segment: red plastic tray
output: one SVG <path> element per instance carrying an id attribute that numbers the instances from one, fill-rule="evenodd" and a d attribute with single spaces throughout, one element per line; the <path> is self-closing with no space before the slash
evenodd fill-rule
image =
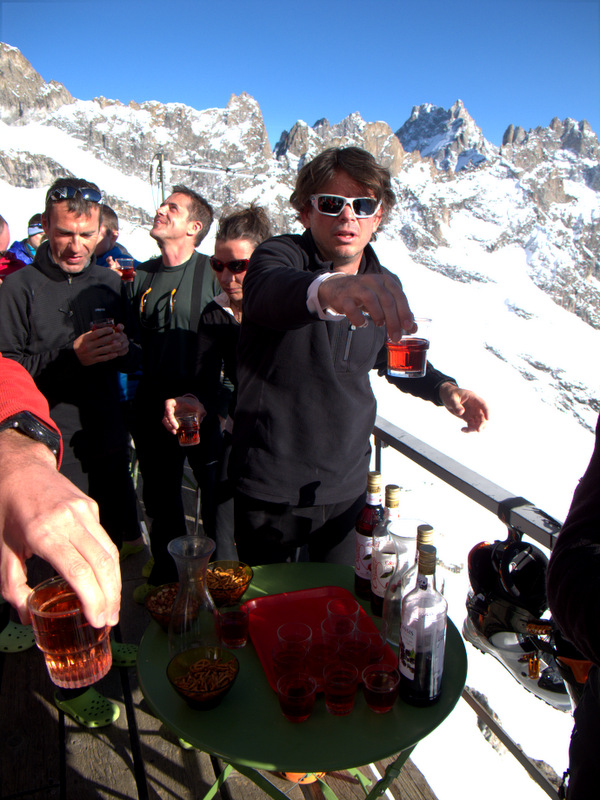
<path id="1" fill-rule="evenodd" d="M 334 597 L 354 598 L 350 591 L 338 586 L 321 587 L 269 595 L 246 601 L 245 605 L 249 608 L 249 633 L 271 688 L 276 691 L 276 680 L 272 664 L 272 652 L 277 640 L 277 627 L 286 622 L 303 622 L 312 626 L 315 638 L 320 630 L 321 621 L 327 616 L 327 603 Z M 398 658 L 387 644 L 384 659 L 395 666 Z M 374 633 L 379 629 L 365 611 L 360 607 L 359 616 L 370 620 Z"/>

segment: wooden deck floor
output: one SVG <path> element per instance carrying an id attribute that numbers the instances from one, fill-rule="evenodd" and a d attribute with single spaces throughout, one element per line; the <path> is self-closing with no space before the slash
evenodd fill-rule
<path id="1" fill-rule="evenodd" d="M 194 800 L 202 798 L 224 767 L 220 761 L 196 750 L 184 750 L 170 731 L 149 712 L 137 683 L 135 669 L 113 669 L 98 685 L 98 690 L 121 706 L 121 717 L 112 726 L 95 731 L 83 728 L 57 711 L 52 699 L 54 688 L 47 675 L 42 656 L 35 647 L 25 652 L 0 656 L 0 799 L 5 800 L 76 800 L 173 799 Z M 140 573 L 149 553 L 141 553 L 126 560 L 123 565 L 123 597 L 121 621 L 116 633 L 123 641 L 138 642 L 148 622 L 144 608 L 132 602 L 132 591 L 143 579 Z M 437 800 L 420 773 L 409 760 L 386 796 L 395 800 Z M 215 796 L 221 800 L 262 800 L 267 796 L 240 773 L 233 773 Z M 347 773 L 330 773 L 325 780 L 341 800 L 359 800 L 364 794 L 359 784 Z M 320 799 L 324 796 L 317 785 L 299 786 L 267 775 L 291 800 Z M 46 578 L 47 564 L 33 564 L 33 582 Z M 374 766 L 382 775 L 387 765 L 387 760 Z M 370 778 L 375 779 L 368 765 L 360 770 Z"/>

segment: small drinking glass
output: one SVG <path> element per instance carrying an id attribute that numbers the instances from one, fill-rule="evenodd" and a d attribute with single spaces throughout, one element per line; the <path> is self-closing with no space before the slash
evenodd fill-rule
<path id="1" fill-rule="evenodd" d="M 198 445 L 200 443 L 199 418 L 197 413 L 188 413 L 177 415 L 178 426 L 177 433 L 179 444 L 183 447 Z"/>
<path id="2" fill-rule="evenodd" d="M 236 649 L 242 648 L 246 645 L 248 636 L 249 616 L 248 607 L 243 604 L 236 604 L 229 606 L 225 606 L 218 609 L 218 614 L 219 634 L 222 645 L 227 648 Z"/>
<path id="3" fill-rule="evenodd" d="M 134 259 L 127 257 L 120 257 L 116 259 L 117 265 L 121 275 L 122 280 L 125 282 L 132 282 L 135 276 L 134 263 Z"/>
<path id="4" fill-rule="evenodd" d="M 315 701 L 317 685 L 313 677 L 305 673 L 292 672 L 284 675 L 278 679 L 277 684 L 278 697 L 282 712 L 287 719 L 294 723 L 300 723 L 306 721 L 312 713 Z"/>
<path id="5" fill-rule="evenodd" d="M 381 632 L 375 628 L 374 624 L 371 618 L 367 616 L 362 616 L 357 623 L 357 631 L 367 635 L 370 641 L 369 654 L 369 663 L 377 663 L 383 660 L 385 652 L 385 639 Z"/>
<path id="6" fill-rule="evenodd" d="M 388 713 L 392 708 L 398 695 L 400 676 L 397 670 L 390 665 L 382 664 L 373 664 L 366 667 L 362 673 L 363 691 L 366 703 L 371 710 L 379 714 Z"/>
<path id="7" fill-rule="evenodd" d="M 311 643 L 313 634 L 312 629 L 308 624 L 297 622 L 288 622 L 280 625 L 277 630 L 277 636 L 278 642 L 282 645 L 294 644 L 295 645 L 302 645 L 308 650 Z"/>
<path id="8" fill-rule="evenodd" d="M 387 374 L 394 377 L 411 378 L 423 377 L 426 371 L 428 350 L 430 341 L 431 318 L 414 318 L 417 325 L 417 331 L 413 333 L 403 333 L 402 338 L 397 343 L 388 338 L 386 344 L 388 361 Z"/>
<path id="9" fill-rule="evenodd" d="M 327 617 L 336 623 L 339 620 L 350 619 L 356 624 L 358 621 L 360 611 L 360 607 L 357 601 L 349 597 L 347 598 L 335 598 L 329 601 L 327 605 Z"/>
<path id="10" fill-rule="evenodd" d="M 321 640 L 316 640 L 312 642 L 306 660 L 306 670 L 315 680 L 317 684 L 317 691 L 322 691 L 324 684 L 324 670 L 327 665 L 338 660 L 337 655 L 337 645 L 332 645 Z"/>
<path id="11" fill-rule="evenodd" d="M 272 661 L 274 673 L 277 678 L 292 672 L 300 672 L 304 671 L 307 659 L 308 648 L 303 644 L 295 643 L 283 644 L 277 643 L 272 651 Z"/>
<path id="12" fill-rule="evenodd" d="M 354 664 L 357 668 L 360 676 L 365 667 L 369 664 L 371 641 L 368 635 L 357 630 L 349 637 L 341 642 L 338 654 L 340 660 Z"/>
<path id="13" fill-rule="evenodd" d="M 358 670 L 355 665 L 347 662 L 336 662 L 326 666 L 324 670 L 324 688 L 326 709 L 331 715 L 343 716 L 351 713 L 354 705 L 359 675 Z"/>
<path id="14" fill-rule="evenodd" d="M 73 689 L 91 685 L 107 674 L 112 664 L 112 657 L 109 634 L 110 627 L 94 628 L 87 621 L 83 613 L 79 599 L 68 583 L 61 577 L 57 576 L 41 583 L 32 590 L 27 601 L 37 646 L 43 653 L 50 678 L 59 687 Z"/>
<path id="15" fill-rule="evenodd" d="M 341 617 L 335 621 L 328 617 L 321 622 L 321 633 L 323 642 L 334 647 L 337 652 L 345 640 L 351 637 L 355 630 L 356 626 L 354 621 L 348 617 Z"/>

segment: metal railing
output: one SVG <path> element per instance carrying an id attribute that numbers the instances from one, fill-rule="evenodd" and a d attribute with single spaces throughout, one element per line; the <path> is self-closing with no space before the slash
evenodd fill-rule
<path id="1" fill-rule="evenodd" d="M 545 547 L 551 549 L 560 530 L 561 523 L 524 498 L 516 496 L 386 420 L 378 415 L 373 432 L 376 469 L 381 470 L 382 449 L 388 445 L 495 515 L 508 526 L 516 529 Z M 545 776 L 490 714 L 466 686 L 461 696 L 475 712 L 480 720 L 495 734 L 539 786 L 554 800 L 560 800 L 555 788 Z"/>

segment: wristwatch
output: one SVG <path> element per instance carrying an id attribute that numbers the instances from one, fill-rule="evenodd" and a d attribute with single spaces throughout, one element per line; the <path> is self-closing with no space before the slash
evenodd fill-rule
<path id="1" fill-rule="evenodd" d="M 45 444 L 55 456 L 59 455 L 61 440 L 60 434 L 43 423 L 36 417 L 28 411 L 21 411 L 0 422 L 0 432 L 7 429 L 14 429 L 36 441 Z"/>

